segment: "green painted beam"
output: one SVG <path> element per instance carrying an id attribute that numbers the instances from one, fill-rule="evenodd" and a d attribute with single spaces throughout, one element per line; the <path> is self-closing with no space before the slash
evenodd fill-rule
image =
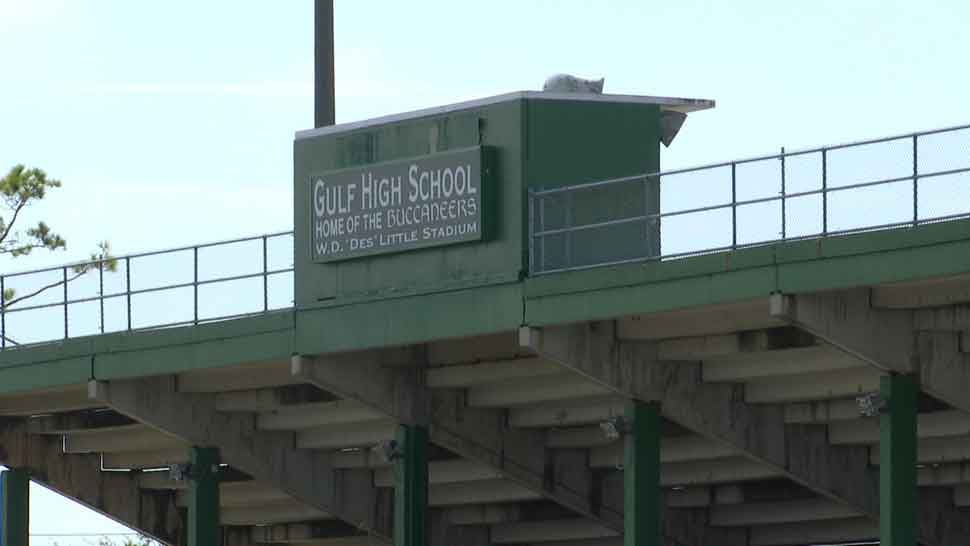
<path id="1" fill-rule="evenodd" d="M 608 267 L 529 278 L 525 282 L 525 323 L 535 326 L 606 319 L 633 314 L 666 311 L 691 307 L 744 301 L 778 292 L 796 294 L 956 275 L 970 272 L 970 219 L 908 229 L 866 233 L 825 239 L 785 243 L 677 260 Z"/>
<path id="2" fill-rule="evenodd" d="M 660 465 L 661 423 L 660 410 L 658 404 L 632 401 L 627 405 L 626 418 L 629 427 L 625 445 L 624 484 L 624 546 L 662 546 L 662 512 L 664 508 L 660 484 Z"/>
<path id="3" fill-rule="evenodd" d="M 395 459 L 394 541 L 395 546 L 425 546 L 427 533 L 428 470 L 427 453 L 428 431 L 420 426 L 400 425 L 396 435 L 398 455 Z"/>
<path id="4" fill-rule="evenodd" d="M 30 481 L 28 471 L 20 469 L 11 469 L 3 472 L 0 478 L 0 488 L 2 488 L 2 529 L 2 546 L 29 546 L 29 490 Z"/>
<path id="5" fill-rule="evenodd" d="M 917 399 L 918 387 L 913 377 L 898 375 L 889 375 L 881 377 L 881 394 L 887 403 L 887 408 L 881 416 L 880 430 L 880 538 L 882 546 L 917 546 L 917 476 L 916 472 L 917 452 Z"/>
<path id="6" fill-rule="evenodd" d="M 220 504 L 218 468 L 219 460 L 218 451 L 213 448 L 205 448 L 193 447 L 191 451 L 190 483 L 189 490 L 188 515 L 188 546 L 214 546 L 219 544 L 220 516 L 219 508 Z"/>

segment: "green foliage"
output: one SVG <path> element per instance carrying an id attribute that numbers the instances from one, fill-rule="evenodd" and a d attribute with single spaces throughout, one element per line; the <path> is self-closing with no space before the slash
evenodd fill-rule
<path id="1" fill-rule="evenodd" d="M 43 170 L 17 164 L 0 181 L 0 210 L 0 225 L 0 255 L 6 254 L 15 257 L 29 255 L 33 250 L 44 249 L 53 251 L 66 249 L 66 240 L 42 221 L 24 231 L 18 230 L 16 224 L 22 212 L 31 204 L 45 198 L 48 190 L 61 187 L 61 182 L 48 176 Z M 25 295 L 18 295 L 13 288 L 6 288 L 1 296 L 3 303 L 7 307 L 35 296 L 47 290 L 72 281 L 93 270 L 117 272 L 118 262 L 110 253 L 110 244 L 105 240 L 98 245 L 96 252 L 92 253 L 89 260 L 70 267 L 73 275 L 65 280 L 53 282 Z"/>
<path id="2" fill-rule="evenodd" d="M 0 200 L 8 211 L 0 219 L 0 254 L 9 254 L 15 257 L 27 255 L 37 248 L 52 250 L 66 249 L 66 241 L 42 221 L 24 231 L 14 230 L 20 213 L 32 202 L 42 200 L 49 189 L 61 187 L 61 182 L 48 177 L 44 171 L 35 168 L 29 169 L 22 165 L 16 165 L 0 181 Z"/>

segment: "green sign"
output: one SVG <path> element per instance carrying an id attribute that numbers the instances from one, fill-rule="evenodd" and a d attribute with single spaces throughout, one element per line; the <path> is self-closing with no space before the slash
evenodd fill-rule
<path id="1" fill-rule="evenodd" d="M 319 174 L 310 177 L 311 213 L 311 255 L 315 262 L 329 262 L 365 256 L 482 240 L 482 152 L 480 147 L 461 150 Z"/>

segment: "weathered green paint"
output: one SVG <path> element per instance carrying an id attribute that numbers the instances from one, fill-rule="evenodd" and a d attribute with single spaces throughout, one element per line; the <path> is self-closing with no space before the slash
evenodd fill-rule
<path id="1" fill-rule="evenodd" d="M 880 418 L 880 543 L 884 546 L 916 546 L 918 525 L 917 514 L 917 403 L 918 387 L 913 377 L 898 375 L 888 375 L 881 378 L 881 395 L 889 405 Z"/>
<path id="2" fill-rule="evenodd" d="M 28 472 L 22 469 L 11 469 L 3 472 L 0 482 L 2 489 L 2 527 L 2 546 L 29 546 L 29 488 L 30 480 Z"/>
<path id="3" fill-rule="evenodd" d="M 91 376 L 92 357 L 81 357 L 7 367 L 0 367 L 0 393 L 10 393 L 34 390 L 55 388 L 86 383 Z"/>
<path id="4" fill-rule="evenodd" d="M 394 546 L 425 546 L 427 535 L 428 508 L 428 470 L 427 451 L 428 433 L 424 427 L 413 425 L 399 425 L 395 438 L 400 453 L 394 462 L 395 482 L 394 517 Z"/>
<path id="5" fill-rule="evenodd" d="M 522 323 L 523 300 L 520 282 L 446 292 L 441 292 L 402 298 L 391 298 L 381 301 L 299 311 L 297 320 L 295 345 L 300 354 L 324 353 L 425 342 L 430 340 L 487 334 L 517 329 Z"/>
<path id="6" fill-rule="evenodd" d="M 768 295 L 774 292 L 801 293 L 945 276 L 970 272 L 970 220 L 907 229 L 867 233 L 819 240 L 787 243 L 672 261 L 610 267 L 530 278 L 525 282 L 526 304 L 526 323 L 539 325 L 609 318 L 631 314 L 663 311 L 702 305 L 735 302 Z"/>
<path id="7" fill-rule="evenodd" d="M 297 307 L 302 308 L 333 300 L 339 303 L 346 297 L 383 299 L 390 293 L 400 295 L 458 281 L 471 284 L 484 283 L 497 276 L 519 276 L 523 270 L 522 227 L 523 194 L 521 188 L 523 152 L 522 117 L 523 101 L 516 100 L 466 110 L 297 140 L 294 149 L 295 296 Z M 483 185 L 485 194 L 493 202 L 484 207 L 487 241 L 423 249 L 326 264 L 313 264 L 310 259 L 310 176 L 315 173 L 466 148 L 481 145 L 486 153 Z"/>
<path id="8" fill-rule="evenodd" d="M 390 288 L 373 294 L 355 293 L 300 309 L 185 328 L 110 334 L 0 352 L 0 393 L 22 392 L 81 384 L 92 378 L 107 380 L 235 365 L 252 361 L 283 360 L 295 352 L 309 354 L 355 350 L 509 331 L 525 324 L 539 326 L 742 301 L 776 292 L 800 293 L 970 273 L 970 220 L 913 228 L 775 245 L 666 262 L 600 268 L 519 280 L 518 272 L 497 273 L 475 279 L 455 279 L 416 284 L 398 291 Z"/>
<path id="9" fill-rule="evenodd" d="M 529 188 L 554 188 L 659 171 L 660 167 L 659 107 L 655 105 L 623 103 L 533 100 L 528 102 L 527 123 L 528 130 L 526 180 Z M 646 229 L 645 223 L 631 223 L 599 229 L 549 236 L 536 241 L 537 262 L 550 269 L 631 258 L 647 254 L 656 255 L 659 248 L 659 231 Z M 535 226 L 536 230 L 546 230 L 659 212 L 659 186 L 657 182 L 646 184 L 639 181 L 600 188 L 594 192 L 548 196 L 543 199 L 544 206 L 535 212 L 543 224 Z"/>
<path id="10" fill-rule="evenodd" d="M 662 493 L 660 486 L 660 450 L 662 425 L 658 404 L 630 401 L 627 406 L 626 418 L 630 428 L 625 440 L 624 479 L 624 546 L 662 546 L 662 513 L 664 509 Z"/>
<path id="11" fill-rule="evenodd" d="M 213 448 L 192 447 L 191 452 L 191 459 L 188 508 L 188 546 L 212 546 L 221 544 L 219 535 L 220 525 L 220 513 L 219 466 L 218 450 Z"/>

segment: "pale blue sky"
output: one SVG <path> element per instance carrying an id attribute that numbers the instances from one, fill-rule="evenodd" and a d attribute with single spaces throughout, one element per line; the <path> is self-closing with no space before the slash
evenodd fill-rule
<path id="1" fill-rule="evenodd" d="M 347 121 L 515 90 L 539 88 L 545 76 L 559 71 L 606 78 L 606 92 L 710 98 L 718 108 L 691 116 L 674 146 L 662 153 L 665 168 L 774 152 L 781 146 L 797 148 L 970 122 L 966 52 L 970 50 L 970 3 L 961 1 L 669 2 L 647 1 L 336 1 L 337 119 Z M 248 1 L 0 0 L 0 171 L 20 162 L 43 168 L 66 184 L 33 212 L 69 236 L 69 251 L 2 265 L 5 270 L 19 270 L 83 258 L 98 240 L 109 239 L 120 254 L 291 228 L 292 134 L 312 124 L 312 1 Z M 33 527 L 38 533 L 110 528 L 38 495 Z"/>

